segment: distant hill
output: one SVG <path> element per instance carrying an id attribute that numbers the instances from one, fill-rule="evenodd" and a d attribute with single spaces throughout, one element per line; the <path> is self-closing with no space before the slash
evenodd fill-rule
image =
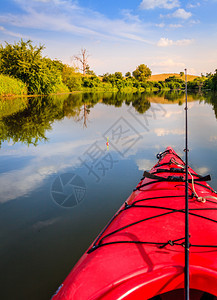
<path id="1" fill-rule="evenodd" d="M 167 78 L 173 76 L 174 76 L 179 79 L 185 80 L 185 75 L 181 76 L 179 75 L 181 74 L 173 73 L 162 73 L 164 74 L 159 74 L 153 75 L 147 80 L 150 81 L 163 81 Z M 187 75 L 187 81 L 191 81 L 194 80 L 194 79 L 199 77 L 200 76 L 192 75 Z"/>

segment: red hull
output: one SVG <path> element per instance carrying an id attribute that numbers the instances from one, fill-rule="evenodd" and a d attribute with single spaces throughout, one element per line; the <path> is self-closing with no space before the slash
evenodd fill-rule
<path id="1" fill-rule="evenodd" d="M 145 178 L 141 180 L 136 189 L 130 196 L 125 203 L 89 249 L 82 257 L 62 284 L 57 293 L 53 296 L 52 300 L 63 299 L 84 300 L 103 299 L 107 300 L 114 299 L 148 299 L 157 295 L 184 288 L 184 256 L 185 216 L 184 212 L 185 202 L 185 173 L 183 169 L 184 163 L 177 155 L 172 148 L 167 148 L 157 164 L 147 173 Z M 203 291 L 217 296 L 217 245 L 216 241 L 217 233 L 217 203 L 216 194 L 205 181 L 207 178 L 198 177 L 193 170 L 189 168 L 191 175 L 189 173 L 189 211 L 190 255 L 190 288 Z M 194 179 L 192 184 L 192 175 Z"/>

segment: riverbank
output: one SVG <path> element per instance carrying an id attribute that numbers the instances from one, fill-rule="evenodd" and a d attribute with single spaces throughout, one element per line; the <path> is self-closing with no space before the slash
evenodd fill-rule
<path id="1" fill-rule="evenodd" d="M 28 91 L 26 86 L 21 80 L 17 79 L 14 78 L 7 75 L 4 75 L 0 74 L 0 96 L 6 97 L 17 95 L 27 95 Z"/>
<path id="2" fill-rule="evenodd" d="M 77 93 L 93 93 L 97 92 L 97 93 L 101 92 L 105 93 L 109 92 L 114 93 L 120 92 L 124 93 L 149 92 L 154 92 L 159 91 L 159 88 L 153 85 L 153 84 L 146 86 L 146 88 L 139 85 L 138 87 L 130 86 L 119 88 L 116 86 L 111 86 L 108 84 L 104 84 L 101 86 L 86 87 L 82 87 L 79 89 L 70 91 L 67 87 L 63 88 L 57 89 L 57 91 L 48 95 L 70 94 Z M 0 75 L 0 99 L 4 99 L 11 98 L 19 96 L 28 97 L 32 97 L 47 96 L 43 94 L 29 94 L 26 86 L 23 82 L 19 80 L 14 78 L 10 78 L 9 76 L 5 75 Z M 167 87 L 161 88 L 160 89 L 164 91 L 168 91 L 171 89 Z"/>
<path id="3" fill-rule="evenodd" d="M 0 97 L 6 98 L 11 97 L 22 96 L 26 96 L 31 97 L 48 95 L 70 93 L 77 93 L 79 92 L 84 93 L 107 92 L 120 92 L 124 93 L 147 92 L 168 91 L 177 90 L 181 90 L 185 88 L 185 81 L 172 74 L 162 74 L 170 76 L 163 80 L 155 81 L 151 81 L 149 80 L 141 82 L 132 77 L 122 77 L 122 79 L 118 79 L 114 77 L 111 81 L 104 81 L 103 77 L 99 77 L 95 75 L 91 76 L 84 76 L 77 74 L 75 78 L 79 78 L 80 82 L 74 82 L 74 78 L 69 81 L 61 82 L 54 85 L 49 94 L 45 94 L 29 93 L 29 89 L 27 86 L 27 84 L 18 79 L 6 75 L 0 74 Z M 202 88 L 202 85 L 206 86 L 204 83 L 204 78 L 197 77 L 192 80 L 188 80 L 188 88 L 193 90 Z M 193 78 L 191 74 L 188 79 Z"/>

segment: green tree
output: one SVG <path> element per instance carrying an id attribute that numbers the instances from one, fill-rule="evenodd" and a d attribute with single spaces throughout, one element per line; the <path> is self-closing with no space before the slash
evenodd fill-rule
<path id="1" fill-rule="evenodd" d="M 212 87 L 211 85 L 212 90 L 217 91 L 217 69 L 216 69 L 214 74 L 213 75 L 211 79 L 212 85 Z"/>
<path id="2" fill-rule="evenodd" d="M 175 76 L 171 76 L 165 79 L 165 85 L 171 89 L 180 89 L 185 88 L 185 83 L 182 79 L 178 78 Z"/>
<path id="3" fill-rule="evenodd" d="M 96 75 L 93 70 L 90 70 L 90 66 L 87 64 L 86 68 L 86 72 L 84 72 L 88 75 L 92 75 L 92 76 Z"/>
<path id="4" fill-rule="evenodd" d="M 134 87 L 139 90 L 141 87 L 141 83 L 136 80 L 134 81 L 133 82 L 133 87 Z"/>
<path id="5" fill-rule="evenodd" d="M 193 80 L 194 81 L 189 81 L 188 84 L 188 88 L 191 89 L 199 89 L 199 91 L 202 89 L 206 81 L 208 81 L 205 76 L 201 77 L 198 77 Z"/>
<path id="6" fill-rule="evenodd" d="M 126 78 L 131 77 L 131 72 L 127 71 L 129 72 L 126 72 L 125 77 L 128 77 Z"/>
<path id="7" fill-rule="evenodd" d="M 206 73 L 206 78 L 211 78 L 212 77 L 212 73 L 210 72 L 208 73 Z"/>
<path id="8" fill-rule="evenodd" d="M 124 81 L 120 79 L 116 80 L 116 87 L 117 87 L 119 91 L 125 87 Z"/>
<path id="9" fill-rule="evenodd" d="M 107 83 L 111 83 L 113 88 L 115 86 L 116 78 L 114 74 L 111 74 L 107 73 L 103 75 L 102 81 Z"/>
<path id="10" fill-rule="evenodd" d="M 2 73 L 19 79 L 25 83 L 28 89 L 28 94 L 49 94 L 56 91 L 56 85 L 60 85 L 62 82 L 60 67 L 60 63 L 54 62 L 48 58 L 42 57 L 42 52 L 45 46 L 33 46 L 31 39 L 26 42 L 22 40 L 17 43 L 13 44 L 6 43 L 6 46 L 0 45 L 0 72 Z"/>
<path id="11" fill-rule="evenodd" d="M 103 74 L 102 79 L 103 82 L 109 82 L 109 75 L 111 75 L 107 72 L 108 73 Z"/>
<path id="12" fill-rule="evenodd" d="M 97 87 L 101 85 L 101 82 L 99 78 L 95 75 L 96 76 L 84 77 L 82 79 L 84 88 L 85 87 L 92 88 Z"/>
<path id="13" fill-rule="evenodd" d="M 54 66 L 59 70 L 62 72 L 65 65 L 65 64 L 62 63 L 62 61 L 56 59 L 52 61 Z"/>
<path id="14" fill-rule="evenodd" d="M 62 79 L 64 84 L 68 87 L 70 91 L 77 91 L 81 90 L 82 84 L 82 76 L 80 73 L 76 72 L 76 70 L 72 67 L 65 65 L 62 71 Z"/>
<path id="15" fill-rule="evenodd" d="M 123 78 L 123 76 L 121 72 L 115 72 L 114 75 L 116 80 L 122 80 Z"/>
<path id="16" fill-rule="evenodd" d="M 140 64 L 136 69 L 136 70 L 133 71 L 133 75 L 138 81 L 143 82 L 147 80 L 149 78 L 150 78 L 152 73 L 150 69 L 144 64 Z"/>

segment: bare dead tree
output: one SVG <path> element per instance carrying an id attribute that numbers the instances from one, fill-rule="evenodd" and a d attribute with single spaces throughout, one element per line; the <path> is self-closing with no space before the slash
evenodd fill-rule
<path id="1" fill-rule="evenodd" d="M 86 127 L 87 129 L 88 114 L 89 116 L 90 110 L 89 106 L 85 103 L 84 104 L 82 108 L 79 108 L 79 112 L 77 116 L 76 114 L 76 119 L 75 117 L 76 122 L 81 122 L 83 119 L 83 127 Z"/>
<path id="2" fill-rule="evenodd" d="M 84 120 L 83 127 L 86 127 L 87 129 L 87 117 L 88 111 L 85 103 L 84 106 Z"/>
<path id="3" fill-rule="evenodd" d="M 87 51 L 84 47 L 84 49 L 82 48 L 79 54 L 74 56 L 74 59 L 81 64 L 81 68 L 80 68 L 84 76 L 86 74 L 86 70 L 88 65 L 88 60 L 86 59 L 90 56 L 87 53 Z"/>

